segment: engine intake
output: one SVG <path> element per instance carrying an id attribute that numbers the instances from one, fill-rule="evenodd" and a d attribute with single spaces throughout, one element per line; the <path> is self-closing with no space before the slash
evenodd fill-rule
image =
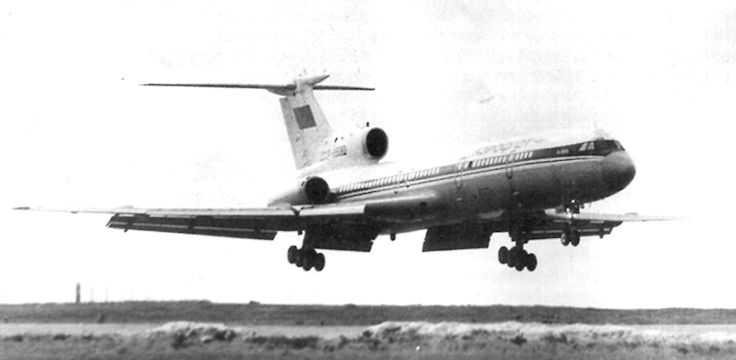
<path id="1" fill-rule="evenodd" d="M 325 202 L 328 198 L 330 194 L 330 189 L 328 183 L 324 179 L 320 177 L 315 176 L 307 178 L 303 185 L 303 190 L 305 194 L 308 201 L 313 204 Z"/>
<path id="2" fill-rule="evenodd" d="M 388 137 L 385 131 L 379 128 L 373 128 L 368 131 L 365 137 L 365 150 L 369 156 L 377 160 L 383 158 L 386 154 L 388 150 Z"/>

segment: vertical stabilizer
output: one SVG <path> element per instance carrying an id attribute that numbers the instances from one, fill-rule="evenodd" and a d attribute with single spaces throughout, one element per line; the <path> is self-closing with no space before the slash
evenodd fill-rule
<path id="1" fill-rule="evenodd" d="M 292 91 L 271 91 L 286 97 L 281 98 L 280 102 L 296 168 L 301 169 L 320 161 L 320 149 L 323 143 L 331 137 L 332 130 L 313 93 L 313 86 L 328 76 L 320 76 L 295 80 L 296 89 Z"/>

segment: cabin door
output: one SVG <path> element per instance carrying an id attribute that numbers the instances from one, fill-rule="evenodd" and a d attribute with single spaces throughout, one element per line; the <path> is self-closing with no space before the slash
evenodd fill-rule
<path id="1" fill-rule="evenodd" d="M 506 156 L 505 167 L 505 171 L 507 179 L 511 180 L 513 177 L 513 170 L 515 153 L 510 153 Z"/>

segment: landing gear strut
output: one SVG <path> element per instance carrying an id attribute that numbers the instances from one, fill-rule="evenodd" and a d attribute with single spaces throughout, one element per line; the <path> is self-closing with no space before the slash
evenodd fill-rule
<path id="1" fill-rule="evenodd" d="M 307 271 L 311 270 L 313 268 L 319 272 L 323 270 L 326 262 L 324 254 L 318 253 L 315 249 L 309 248 L 298 248 L 292 245 L 287 252 L 287 258 L 290 263 Z"/>
<path id="2" fill-rule="evenodd" d="M 528 238 L 527 233 L 518 229 L 515 229 L 508 232 L 516 244 L 510 249 L 504 246 L 499 249 L 498 254 L 498 258 L 499 262 L 517 270 L 517 271 L 521 271 L 525 268 L 529 270 L 530 272 L 535 270 L 538 263 L 535 255 L 524 250 L 524 245 Z"/>

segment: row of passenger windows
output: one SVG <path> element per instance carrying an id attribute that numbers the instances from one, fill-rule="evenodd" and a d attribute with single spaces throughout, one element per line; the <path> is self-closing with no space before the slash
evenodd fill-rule
<path id="1" fill-rule="evenodd" d="M 509 155 L 493 157 L 469 162 L 464 168 L 482 167 L 508 163 L 506 162 L 510 161 L 519 161 L 527 159 L 532 157 L 533 153 L 531 150 L 527 152 L 517 153 Z"/>
<path id="2" fill-rule="evenodd" d="M 434 168 L 421 171 L 384 178 L 348 185 L 341 188 L 339 192 L 345 192 L 365 189 L 379 186 L 395 184 L 399 184 L 405 181 L 418 179 L 439 174 L 440 168 Z"/>
<path id="3" fill-rule="evenodd" d="M 371 188 L 379 186 L 399 184 L 405 181 L 410 181 L 436 175 L 440 173 L 440 168 L 435 168 L 416 172 L 405 174 L 364 182 L 347 185 L 340 188 L 339 192 L 347 192 Z M 530 158 L 534 152 L 528 152 L 518 153 L 510 155 L 501 156 L 473 161 L 465 162 L 457 165 L 462 170 L 470 168 L 476 168 L 503 164 L 509 161 L 518 161 Z"/>

